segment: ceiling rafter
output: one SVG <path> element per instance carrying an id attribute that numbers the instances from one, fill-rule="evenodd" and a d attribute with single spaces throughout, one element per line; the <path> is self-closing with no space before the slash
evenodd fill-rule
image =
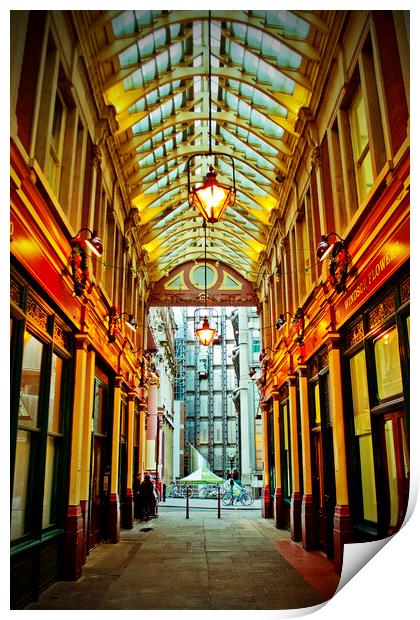
<path id="1" fill-rule="evenodd" d="M 199 236 L 199 229 L 189 221 L 184 221 L 184 225 L 177 222 L 169 227 L 165 232 L 165 236 L 159 237 L 160 243 L 154 244 L 152 240 L 148 242 L 144 239 L 143 247 L 152 246 L 152 256 L 158 247 L 163 246 L 163 245 L 169 241 L 173 242 L 180 235 L 179 240 L 186 239 L 185 235 L 190 231 L 195 231 L 194 235 L 190 235 L 186 238 L 193 239 Z M 258 251 L 262 250 L 263 244 L 258 242 L 257 245 L 253 239 L 244 239 L 244 237 L 239 236 L 237 231 L 229 231 L 229 240 L 226 239 L 226 231 L 213 227 L 212 231 L 213 239 L 219 239 L 224 242 L 229 241 L 228 245 L 230 245 L 230 237 L 238 238 L 239 242 L 243 241 L 255 252 L 253 245 L 260 246 Z M 174 226 L 178 226 L 177 230 L 173 230 Z"/>
<path id="2" fill-rule="evenodd" d="M 309 60 L 318 62 L 320 58 L 318 50 L 304 40 L 286 36 L 282 34 L 281 29 L 264 23 L 262 19 L 258 17 L 248 15 L 242 11 L 222 11 L 212 10 L 211 15 L 212 21 L 225 21 L 237 23 L 247 26 L 250 26 L 267 34 L 293 51 L 303 56 Z M 124 36 L 101 48 L 97 54 L 97 60 L 100 61 L 110 60 L 141 39 L 145 37 L 155 30 L 169 26 L 177 23 L 184 24 L 192 21 L 208 21 L 208 11 L 193 11 L 194 15 L 192 18 L 191 11 L 170 11 L 169 13 L 160 17 L 156 17 L 153 21 L 153 25 L 143 27 L 139 33 Z M 118 45 L 114 44 L 118 41 Z"/>
<path id="3" fill-rule="evenodd" d="M 253 230 L 247 229 L 239 219 L 231 214 L 231 210 L 229 207 L 226 213 L 226 219 L 221 223 L 215 225 L 224 225 L 226 221 L 239 228 L 258 242 L 263 242 L 268 233 L 268 229 L 263 224 L 256 222 L 252 222 L 247 216 L 242 216 L 246 223 L 252 226 Z M 149 242 L 154 238 L 160 234 L 162 234 L 162 231 L 157 231 L 155 227 L 162 224 L 162 223 L 168 216 L 172 214 L 172 210 L 163 218 L 159 217 L 152 220 L 141 228 L 142 234 L 147 244 Z M 201 224 L 201 217 L 198 216 L 198 212 L 193 208 L 187 208 L 182 215 L 178 219 L 178 223 L 187 220 L 193 221 L 198 219 Z M 184 199 L 174 203 L 173 211 L 186 202 Z M 256 227 L 259 232 L 258 236 L 255 232 Z M 163 234 L 166 234 L 166 226 Z M 153 237 L 149 237 L 154 232 Z"/>
<path id="4" fill-rule="evenodd" d="M 277 64 L 275 56 L 269 56 L 261 54 L 241 40 L 238 40 L 235 36 L 231 34 L 227 28 L 222 27 L 222 33 L 224 37 L 242 48 L 244 52 L 248 51 L 261 62 L 264 63 L 298 84 L 303 88 L 312 93 L 312 85 L 310 79 L 306 76 L 298 69 L 294 69 Z"/>
<path id="5" fill-rule="evenodd" d="M 170 70 L 162 72 L 159 77 L 149 81 L 141 88 L 136 88 L 129 90 L 125 90 L 121 82 L 113 88 L 105 91 L 105 95 L 108 103 L 114 105 L 118 114 L 129 108 L 137 102 L 155 90 L 164 86 L 172 82 L 187 80 L 196 77 L 206 77 L 208 73 L 206 66 L 202 65 L 195 67 L 182 67 L 177 66 Z M 291 95 L 270 89 L 268 84 L 259 80 L 251 74 L 242 71 L 238 68 L 234 67 L 212 67 L 212 74 L 213 78 L 219 78 L 232 79 L 256 89 L 270 98 L 276 103 L 286 108 L 295 115 L 301 106 L 307 104 L 307 96 L 300 98 L 297 94 Z"/>
<path id="6" fill-rule="evenodd" d="M 160 133 L 178 125 L 186 125 L 193 124 L 197 121 L 204 121 L 208 120 L 208 114 L 205 112 L 179 112 L 174 115 L 167 117 L 164 122 L 158 125 L 148 132 L 140 134 L 136 134 L 126 142 L 121 145 L 121 153 L 123 154 L 135 151 L 152 138 Z M 243 128 L 277 151 L 287 156 L 291 156 L 291 148 L 280 139 L 265 135 L 244 120 L 239 118 L 232 112 L 217 112 L 212 114 L 212 119 L 220 124 L 229 124 Z"/>
<path id="7" fill-rule="evenodd" d="M 134 205 L 139 209 L 140 217 L 145 217 L 147 210 L 149 216 L 152 209 L 156 214 L 161 210 L 161 206 L 153 206 L 155 202 L 162 198 L 166 194 L 170 192 L 174 192 L 178 189 L 183 190 L 187 187 L 187 180 L 186 175 L 176 179 L 176 184 L 170 187 L 166 187 L 159 192 L 149 194 L 134 192 L 131 195 Z M 269 197 L 264 198 L 254 195 L 250 195 L 247 190 L 241 189 L 242 193 L 252 202 L 256 205 L 257 209 L 252 209 L 246 205 L 242 207 L 256 216 L 258 220 L 268 223 L 268 215 L 272 208 L 276 206 L 274 200 Z M 151 217 L 147 217 L 148 222 Z"/>

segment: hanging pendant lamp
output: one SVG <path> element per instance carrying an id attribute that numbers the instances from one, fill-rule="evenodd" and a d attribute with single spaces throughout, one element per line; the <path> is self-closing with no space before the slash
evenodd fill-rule
<path id="1" fill-rule="evenodd" d="M 204 346 L 208 346 L 211 344 L 216 333 L 216 329 L 212 328 L 209 323 L 207 316 L 203 316 L 203 323 L 201 327 L 195 330 L 195 334 L 199 340 L 200 344 Z M 205 303 L 205 307 L 207 307 L 207 264 L 206 241 L 206 221 L 204 218 L 203 222 L 204 234 L 204 285 Z"/>
<path id="2" fill-rule="evenodd" d="M 198 153 L 191 156 L 188 160 L 187 165 L 188 187 L 188 201 L 191 206 L 196 206 L 205 220 L 210 223 L 216 223 L 221 219 L 227 207 L 234 205 L 236 198 L 235 169 L 233 158 L 227 154 L 218 154 L 219 157 L 229 157 L 232 163 L 233 179 L 233 186 L 230 187 L 217 181 L 216 174 L 212 165 L 209 165 L 209 170 L 201 186 L 195 187 L 191 187 L 190 178 L 190 160 L 199 155 L 205 155 L 213 157 L 211 132 L 212 122 L 211 99 L 211 12 L 209 10 L 208 25 L 208 60 L 209 74 L 208 81 L 208 96 L 209 118 L 208 124 L 209 144 L 209 151 L 206 153 Z"/>

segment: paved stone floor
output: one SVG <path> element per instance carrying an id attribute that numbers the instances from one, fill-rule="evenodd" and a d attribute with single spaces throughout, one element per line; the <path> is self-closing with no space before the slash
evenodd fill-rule
<path id="1" fill-rule="evenodd" d="M 28 606 L 27 609 L 121 609 L 128 610 L 221 609 L 225 610 L 294 609 L 318 605 L 330 597 L 324 587 L 316 589 L 316 581 L 305 579 L 294 566 L 313 566 L 315 556 L 301 551 L 298 565 L 294 560 L 288 561 L 287 545 L 291 545 L 289 532 L 274 528 L 272 520 L 260 518 L 260 509 L 234 510 L 223 509 L 219 519 L 216 508 L 196 508 L 193 503 L 187 520 L 185 508 L 176 505 L 160 505 L 158 518 L 145 523 L 137 523 L 133 529 L 122 531 L 119 544 L 104 544 L 92 550 L 83 569 L 82 577 L 76 582 L 57 582 L 42 594 L 39 601 Z M 331 583 L 338 582 L 330 562 L 322 558 Z"/>

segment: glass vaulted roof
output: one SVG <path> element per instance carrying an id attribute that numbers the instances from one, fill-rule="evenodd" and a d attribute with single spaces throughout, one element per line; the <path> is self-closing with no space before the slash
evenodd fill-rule
<path id="1" fill-rule="evenodd" d="M 227 263 L 250 280 L 256 277 L 260 252 L 264 250 L 269 231 L 270 211 L 278 207 L 279 175 L 287 175 L 296 139 L 295 122 L 300 108 L 309 104 L 312 91 L 312 76 L 316 73 L 319 54 L 315 43 L 327 30 L 320 11 L 146 11 L 100 11 L 96 23 L 106 30 L 96 56 L 102 69 L 104 101 L 115 108 L 118 129 L 116 137 L 132 202 L 139 212 L 143 246 L 148 254 L 151 279 L 157 280 L 183 261 L 203 258 L 203 233 L 202 220 L 197 211 L 187 204 L 187 175 L 189 169 L 192 183 L 201 182 L 211 162 L 219 180 L 231 186 L 233 178 L 232 157 L 234 162 L 237 197 L 235 205 L 228 208 L 221 222 L 208 227 L 208 256 Z"/>

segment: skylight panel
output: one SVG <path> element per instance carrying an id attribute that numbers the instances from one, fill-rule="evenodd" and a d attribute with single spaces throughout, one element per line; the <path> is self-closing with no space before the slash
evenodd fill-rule
<path id="1" fill-rule="evenodd" d="M 141 70 L 137 70 L 131 74 L 131 75 L 124 79 L 124 89 L 127 91 L 135 89 L 141 89 L 144 85 L 144 81 L 143 76 Z"/>
<path id="2" fill-rule="evenodd" d="M 158 125 L 162 122 L 162 112 L 161 108 L 157 108 L 151 112 L 149 116 L 152 126 L 152 127 L 156 127 Z"/>
<path id="3" fill-rule="evenodd" d="M 157 14 L 159 12 L 153 11 L 144 11 L 136 10 L 135 12 L 137 23 L 140 25 L 150 25 L 152 22 L 153 18 L 153 14 Z"/>
<path id="4" fill-rule="evenodd" d="M 146 116 L 141 120 L 133 125 L 132 128 L 133 134 L 137 135 L 140 134 L 151 131 L 150 130 L 150 123 L 149 116 Z"/>
<path id="5" fill-rule="evenodd" d="M 138 47 L 136 43 L 119 54 L 119 61 L 122 68 L 130 67 L 138 63 L 140 57 Z"/>
<path id="6" fill-rule="evenodd" d="M 183 57 L 183 52 L 182 43 L 178 42 L 171 46 L 170 51 L 171 60 L 172 66 L 178 64 L 182 61 Z"/>
<path id="7" fill-rule="evenodd" d="M 168 70 L 169 66 L 169 56 L 168 49 L 167 51 L 166 49 L 161 52 L 155 57 L 155 66 L 157 66 L 158 71 L 160 74 L 165 72 Z"/>
<path id="8" fill-rule="evenodd" d="M 124 11 L 119 15 L 112 20 L 112 28 L 115 36 L 122 36 L 130 34 L 134 32 L 136 22 L 135 21 L 135 15 L 133 11 Z"/>
<path id="9" fill-rule="evenodd" d="M 229 46 L 229 55 L 233 63 L 242 65 L 243 58 L 244 56 L 242 47 L 236 43 L 232 41 Z"/>
<path id="10" fill-rule="evenodd" d="M 154 53 L 155 49 L 155 34 L 152 32 L 144 37 L 137 43 L 139 51 L 140 56 L 142 59 L 146 58 L 150 56 Z"/>
<path id="11" fill-rule="evenodd" d="M 245 71 L 249 73 L 256 74 L 258 68 L 259 62 L 258 58 L 253 54 L 250 51 L 246 50 L 244 55 L 242 50 L 243 62 L 243 67 Z"/>

